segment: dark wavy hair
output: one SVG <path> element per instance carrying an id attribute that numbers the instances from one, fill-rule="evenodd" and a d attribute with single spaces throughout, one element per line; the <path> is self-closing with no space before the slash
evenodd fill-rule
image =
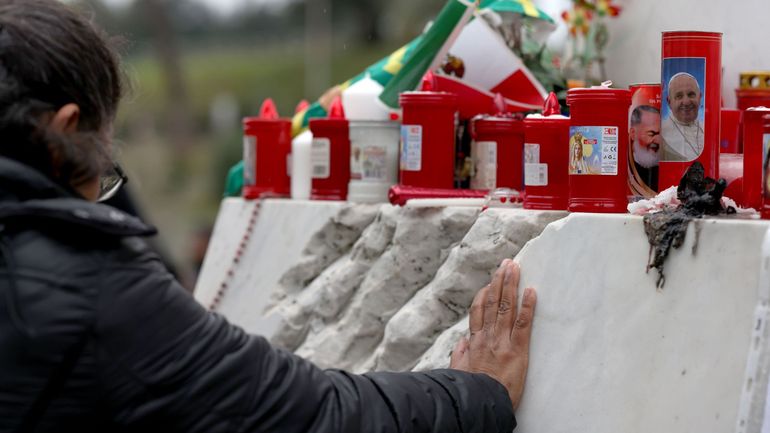
<path id="1" fill-rule="evenodd" d="M 119 64 L 119 56 L 106 35 L 81 15 L 66 5 L 56 0 L 0 0 L 0 155 L 16 160 L 37 169 L 68 189 L 100 175 L 110 162 L 107 131 L 115 116 L 123 90 L 123 78 Z M 68 103 L 78 104 L 80 111 L 78 131 L 72 134 L 57 134 L 46 127 L 51 115 Z"/>

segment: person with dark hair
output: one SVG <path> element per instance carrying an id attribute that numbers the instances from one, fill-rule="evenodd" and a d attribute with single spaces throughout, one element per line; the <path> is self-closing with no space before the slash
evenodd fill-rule
<path id="1" fill-rule="evenodd" d="M 536 299 L 534 289 L 525 290 L 521 307 L 517 308 L 519 269 L 510 259 L 503 262 L 490 283 L 478 293 L 470 311 L 470 338 L 461 340 L 452 356 L 451 369 L 417 373 L 376 373 L 357 375 L 335 370 L 323 371 L 291 353 L 273 348 L 264 338 L 247 334 L 218 315 L 206 311 L 187 294 L 141 238 L 156 232 L 138 219 L 97 201 L 114 194 L 126 178 L 111 157 L 111 128 L 123 89 L 118 58 L 101 32 L 66 5 L 54 0 L 0 0 L 0 283 L 0 332 L 0 431 L 30 432 L 59 431 L 95 432 L 116 431 L 211 432 L 510 432 L 515 426 L 514 410 L 521 399 L 528 363 L 529 342 Z"/>

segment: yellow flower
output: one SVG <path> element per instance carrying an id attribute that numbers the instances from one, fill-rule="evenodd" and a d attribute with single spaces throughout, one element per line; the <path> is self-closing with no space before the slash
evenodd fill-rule
<path id="1" fill-rule="evenodd" d="M 567 23 L 569 31 L 572 36 L 576 36 L 578 32 L 584 35 L 588 34 L 590 26 L 590 21 L 592 20 L 593 16 L 592 12 L 587 8 L 579 4 L 577 4 L 570 10 L 562 12 L 562 19 Z"/>
<path id="2" fill-rule="evenodd" d="M 597 0 L 596 5 L 596 10 L 600 16 L 609 16 L 613 17 L 618 16 L 621 10 L 619 6 L 612 4 L 612 0 Z"/>

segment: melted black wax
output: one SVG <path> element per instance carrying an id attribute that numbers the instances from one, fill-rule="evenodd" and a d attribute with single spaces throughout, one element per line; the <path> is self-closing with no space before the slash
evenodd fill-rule
<path id="1" fill-rule="evenodd" d="M 731 208 L 724 209 L 721 204 L 721 199 L 727 184 L 724 179 L 716 180 L 706 177 L 702 164 L 694 161 L 681 180 L 677 189 L 677 197 L 681 203 L 676 209 L 667 209 L 644 216 L 644 226 L 650 246 L 650 252 L 648 260 L 647 269 L 656 268 L 658 272 L 657 288 L 662 289 L 665 283 L 664 263 L 672 247 L 679 249 L 684 242 L 686 231 L 690 221 L 708 215 L 728 214 L 735 213 L 735 209 Z"/>

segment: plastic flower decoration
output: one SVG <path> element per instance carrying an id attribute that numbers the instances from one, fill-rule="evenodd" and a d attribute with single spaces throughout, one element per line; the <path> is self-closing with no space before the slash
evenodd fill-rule
<path id="1" fill-rule="evenodd" d="M 578 1 L 571 10 L 565 11 L 562 14 L 562 19 L 567 23 L 569 31 L 572 36 L 576 36 L 579 33 L 583 35 L 587 35 L 590 28 L 590 22 L 593 17 L 591 10 L 587 8 Z"/>
<path id="2" fill-rule="evenodd" d="M 596 10 L 599 16 L 606 16 L 615 17 L 619 15 L 621 11 L 621 7 L 613 4 L 611 0 L 597 0 L 596 5 Z"/>

